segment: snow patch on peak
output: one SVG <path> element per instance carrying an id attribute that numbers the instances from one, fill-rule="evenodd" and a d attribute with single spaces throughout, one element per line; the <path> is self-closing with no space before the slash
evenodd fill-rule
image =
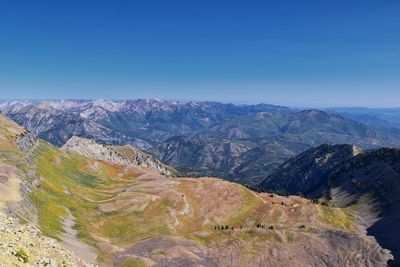
<path id="1" fill-rule="evenodd" d="M 55 109 L 51 106 L 50 102 L 42 101 L 40 103 L 36 105 L 37 108 L 45 110 L 50 110 Z"/>
<path id="2" fill-rule="evenodd" d="M 12 113 L 17 112 L 23 108 L 27 106 L 32 105 L 32 103 L 26 100 L 10 100 L 0 103 L 0 110 L 5 113 L 12 112 Z"/>
<path id="3" fill-rule="evenodd" d="M 353 145 L 352 147 L 353 153 L 352 152 L 353 156 L 357 156 L 357 155 L 362 153 L 363 152 L 362 149 L 358 148 L 358 147 Z"/>
<path id="4" fill-rule="evenodd" d="M 63 100 L 53 101 L 49 101 L 49 105 L 53 107 L 54 109 L 61 110 L 69 109 L 73 108 L 78 107 L 80 103 L 77 101 L 70 100 L 66 100 L 62 99 Z"/>
<path id="5" fill-rule="evenodd" d="M 124 102 L 119 102 L 108 100 L 103 99 L 93 100 L 93 106 L 99 107 L 104 109 L 108 111 L 112 111 L 113 112 L 118 111 L 124 106 Z"/>

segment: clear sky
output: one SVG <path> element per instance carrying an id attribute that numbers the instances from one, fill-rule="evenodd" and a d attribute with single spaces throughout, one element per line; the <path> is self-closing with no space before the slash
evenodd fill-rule
<path id="1" fill-rule="evenodd" d="M 154 98 L 184 100 L 212 100 L 240 103 L 251 103 L 262 102 L 286 105 L 315 106 L 400 106 L 400 0 L 373 1 L 339 0 L 294 0 L 264 1 L 184 0 L 136 1 L 66 0 L 36 1 L 0 0 L 0 98 L 105 98 L 114 99 L 137 98 Z"/>

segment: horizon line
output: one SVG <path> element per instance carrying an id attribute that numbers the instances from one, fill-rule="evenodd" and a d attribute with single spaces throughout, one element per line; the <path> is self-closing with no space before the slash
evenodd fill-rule
<path id="1" fill-rule="evenodd" d="M 377 106 L 367 105 L 363 106 L 357 105 L 323 105 L 323 106 L 316 104 L 317 105 L 307 104 L 285 104 L 270 102 L 243 102 L 224 100 L 198 100 L 180 99 L 152 98 L 145 98 L 141 97 L 137 98 L 84 98 L 75 98 L 70 98 L 0 98 L 0 103 L 10 101 L 29 101 L 33 102 L 48 101 L 90 101 L 103 100 L 117 102 L 127 101 L 150 100 L 154 100 L 168 102 L 177 102 L 185 104 L 193 102 L 204 103 L 210 102 L 211 103 L 216 103 L 238 105 L 247 105 L 251 106 L 260 105 L 268 105 L 286 107 L 296 109 L 338 109 L 342 108 L 369 109 L 400 109 L 400 106 Z"/>

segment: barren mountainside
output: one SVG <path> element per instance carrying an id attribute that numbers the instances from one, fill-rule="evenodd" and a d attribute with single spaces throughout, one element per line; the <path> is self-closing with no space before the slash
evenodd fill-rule
<path id="1" fill-rule="evenodd" d="M 85 267 L 94 266 L 86 263 L 81 259 L 65 248 L 55 240 L 47 237 L 43 237 L 37 226 L 31 223 L 26 223 L 22 224 L 18 219 L 8 216 L 0 212 L 0 238 L 1 242 L 0 251 L 0 266 L 63 266 L 87 266 Z"/>

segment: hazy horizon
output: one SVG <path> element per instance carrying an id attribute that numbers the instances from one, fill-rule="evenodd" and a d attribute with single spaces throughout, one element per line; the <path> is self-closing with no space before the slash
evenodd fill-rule
<path id="1" fill-rule="evenodd" d="M 355 105 L 343 106 L 325 106 L 317 105 L 313 106 L 301 105 L 291 105 L 282 103 L 260 102 L 244 102 L 222 101 L 214 99 L 195 100 L 191 99 L 176 99 L 154 98 L 125 98 L 127 99 L 118 98 L 112 99 L 114 98 L 0 98 L 0 103 L 8 101 L 28 101 L 32 102 L 49 101 L 91 101 L 98 100 L 121 101 L 126 101 L 130 100 L 134 101 L 139 100 L 158 100 L 162 101 L 186 103 L 193 102 L 214 102 L 226 104 L 243 105 L 254 105 L 263 104 L 288 107 L 295 109 L 351 109 L 379 109 L 383 110 L 388 109 L 400 109 L 400 105 L 396 106 L 383 107 L 381 106 L 359 106 Z"/>

